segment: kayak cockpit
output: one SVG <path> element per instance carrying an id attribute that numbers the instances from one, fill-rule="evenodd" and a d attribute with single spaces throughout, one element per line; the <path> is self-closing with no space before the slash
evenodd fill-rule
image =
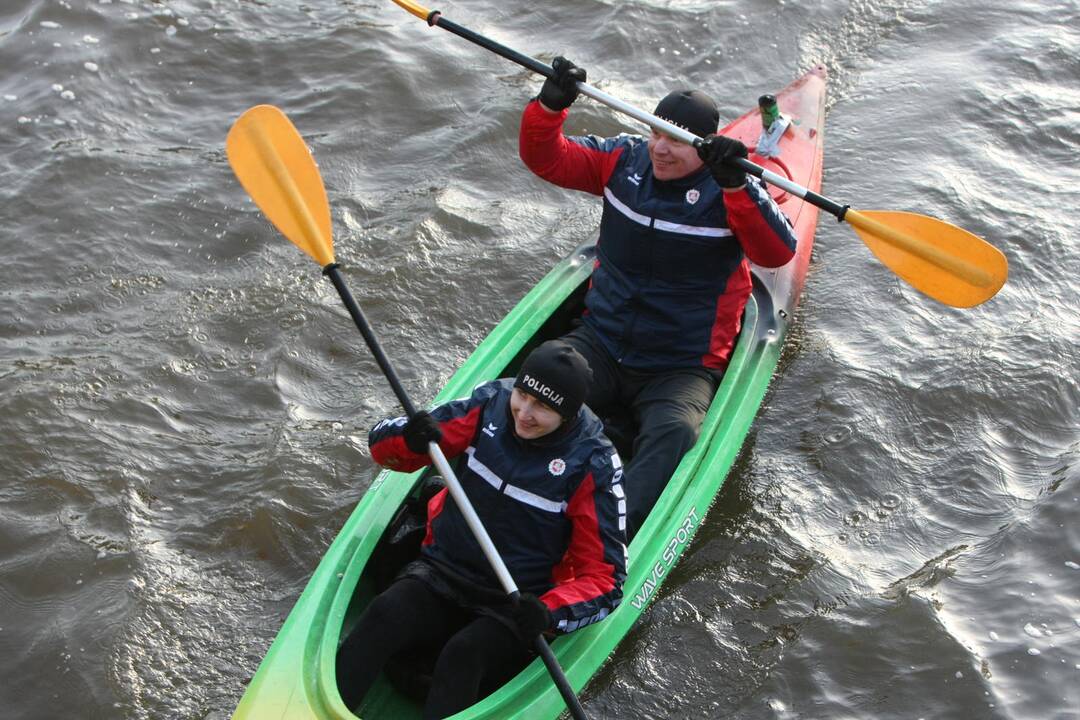
<path id="1" fill-rule="evenodd" d="M 417 473 L 407 497 L 398 509 L 368 556 L 353 558 L 363 568 L 354 587 L 346 589 L 343 581 L 340 592 L 349 592 L 349 602 L 335 639 L 338 643 L 349 634 L 363 610 L 375 596 L 390 584 L 404 565 L 417 557 L 426 527 L 426 501 L 443 486 L 431 468 Z M 390 665 L 356 710 L 361 717 L 418 718 L 429 683 L 435 655 L 418 653 Z M 545 340 L 565 334 L 580 315 L 588 283 L 586 274 L 533 333 L 491 377 L 503 377 L 515 374 L 520 363 L 532 348 Z M 754 347 L 773 342 L 775 323 L 771 293 L 765 282 L 755 274 L 753 291 L 745 310 L 733 360 L 752 356 Z M 720 425 L 719 416 L 727 403 L 717 394 L 697 444 L 693 447 L 655 507 L 659 514 L 666 516 L 684 495 Z M 634 577 L 636 567 L 655 565 L 655 560 L 650 553 L 635 554 L 636 547 L 650 544 L 658 528 L 666 527 L 665 517 L 650 517 L 630 548 L 629 576 Z M 621 453 L 633 447 L 632 427 L 607 417 L 606 424 Z M 585 267 L 591 267 L 596 247 L 590 244 L 581 247 L 569 258 Z M 521 674 L 539 674 L 535 682 L 547 682 L 542 670 L 531 666 Z M 633 600 L 628 589 L 624 602 Z M 707 507 L 700 507 L 698 515 L 703 516 Z M 555 640 L 556 647 L 569 638 Z M 616 440 L 616 433 L 627 433 Z"/>

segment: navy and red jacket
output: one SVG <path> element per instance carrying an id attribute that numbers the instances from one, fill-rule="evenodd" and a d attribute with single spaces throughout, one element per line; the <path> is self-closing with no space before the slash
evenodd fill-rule
<path id="1" fill-rule="evenodd" d="M 744 190 L 726 194 L 705 167 L 685 178 L 663 181 L 654 178 L 646 138 L 624 134 L 611 138 L 563 136 L 562 126 L 568 111 L 550 113 L 534 99 L 524 109 L 519 138 L 520 157 L 535 174 L 559 186 L 604 196 L 596 265 L 585 303 L 584 323 L 593 330 L 616 361 L 630 368 L 651 371 L 698 367 L 722 370 L 727 366 L 752 286 L 748 259 L 765 267 L 779 267 L 792 259 L 797 242 L 789 221 L 760 183 L 749 176 Z"/>
<path id="2" fill-rule="evenodd" d="M 480 384 L 468 398 L 456 400 L 430 410 L 443 432 L 439 445 L 448 458 L 462 456 L 457 477 L 520 590 L 538 596 L 551 611 L 557 632 L 567 633 L 603 619 L 620 603 L 626 570 L 625 504 L 620 457 L 602 432 L 601 421 L 584 405 L 576 417 L 545 437 L 525 441 L 515 434 L 509 406 L 512 378 Z M 427 560 L 477 584 L 492 588 L 499 587 L 495 574 L 447 489 L 442 490 L 429 501 L 427 533 L 420 551 Z M 410 452 L 403 439 L 404 418 L 383 420 L 369 432 L 369 445 L 375 462 L 395 470 L 410 472 L 431 463 L 428 455 Z"/>

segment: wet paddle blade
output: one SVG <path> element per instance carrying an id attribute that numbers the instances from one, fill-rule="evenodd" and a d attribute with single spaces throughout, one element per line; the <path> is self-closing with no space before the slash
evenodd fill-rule
<path id="1" fill-rule="evenodd" d="M 862 211 L 848 210 L 844 218 L 850 224 L 879 260 L 912 286 L 935 300 L 954 307 L 971 307 L 982 303 L 994 296 L 1007 279 L 1008 267 L 1006 258 L 998 249 L 968 231 L 943 221 L 919 214 L 899 211 Z"/>
<path id="2" fill-rule="evenodd" d="M 264 214 L 287 238 L 324 267 L 334 262 L 329 204 L 321 176 L 310 152 L 296 128 L 280 109 L 269 105 L 259 105 L 248 110 L 237 119 L 227 136 L 226 153 L 234 172 L 241 184 Z"/>

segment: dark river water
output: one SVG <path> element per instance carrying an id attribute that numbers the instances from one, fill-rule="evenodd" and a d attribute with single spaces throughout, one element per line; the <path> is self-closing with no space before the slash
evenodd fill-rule
<path id="1" fill-rule="evenodd" d="M 525 169 L 515 153 L 519 113 L 540 82 L 518 67 L 412 17 L 386 0 L 0 0 L 0 714 L 5 718 L 227 718 L 320 557 L 376 473 L 366 450 L 366 428 L 396 409 L 393 397 L 318 268 L 272 229 L 247 199 L 224 160 L 225 133 L 243 109 L 268 101 L 288 112 L 318 158 L 332 204 L 338 260 L 416 402 L 426 403 L 494 325 L 553 263 L 596 230 L 600 202 L 545 185 Z M 819 61 L 830 69 L 824 193 L 856 208 L 909 210 L 948 220 L 992 241 L 1010 260 L 1010 280 L 993 300 L 972 310 L 951 309 L 920 296 L 879 263 L 848 227 L 823 218 L 796 327 L 744 450 L 702 530 L 648 612 L 583 694 L 592 718 L 1080 718 L 1080 262 L 1075 226 L 1080 199 L 1080 3 L 1027 0 L 670 0 L 453 1 L 437 6 L 447 17 L 544 60 L 563 53 L 589 69 L 590 83 L 645 110 L 675 84 L 706 88 L 729 120 Z M 642 128 L 585 98 L 571 112 L 570 130 L 606 134 Z"/>

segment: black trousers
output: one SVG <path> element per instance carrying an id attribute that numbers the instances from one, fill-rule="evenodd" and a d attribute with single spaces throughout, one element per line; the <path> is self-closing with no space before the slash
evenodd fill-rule
<path id="1" fill-rule="evenodd" d="M 434 720 L 452 715 L 474 704 L 517 674 L 533 657 L 514 631 L 495 618 L 470 611 L 434 592 L 423 581 L 407 577 L 396 581 L 372 601 L 337 653 L 337 680 L 342 699 L 350 709 L 355 709 L 391 658 L 430 648 L 437 654 L 431 685 L 423 713 L 424 720 Z"/>
<path id="2" fill-rule="evenodd" d="M 643 523 L 684 454 L 693 446 L 717 388 L 720 375 L 702 367 L 654 372 L 639 371 L 623 367 L 613 359 L 590 328 L 581 325 L 563 338 L 585 357 L 594 376 L 585 403 L 605 421 L 613 418 L 616 428 L 620 417 L 630 414 L 634 433 L 631 457 L 624 471 L 624 485 L 627 497 L 628 538 L 633 536 Z"/>

